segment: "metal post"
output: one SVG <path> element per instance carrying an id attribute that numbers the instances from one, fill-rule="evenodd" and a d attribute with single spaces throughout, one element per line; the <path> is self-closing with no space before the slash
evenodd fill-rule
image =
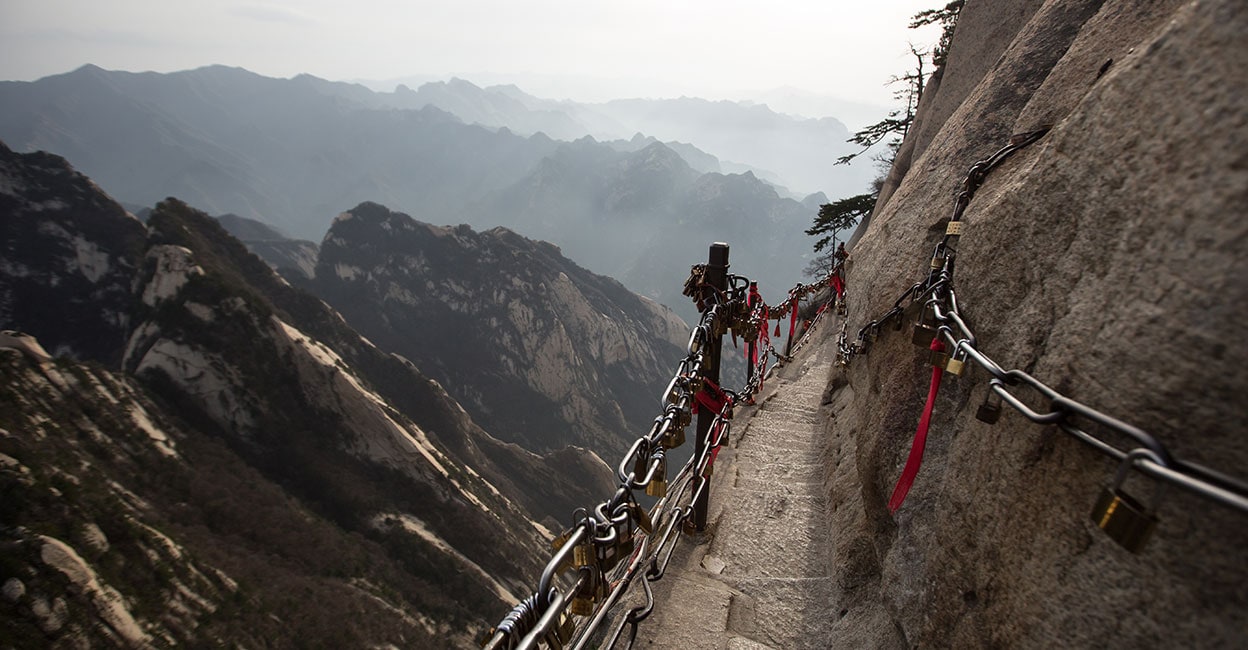
<path id="1" fill-rule="evenodd" d="M 727 292 L 727 272 L 729 265 L 729 247 L 727 243 L 717 242 L 710 246 L 708 262 L 706 269 L 705 283 L 721 292 Z M 703 362 L 703 376 L 717 384 L 720 382 L 720 364 L 722 348 L 722 333 L 716 333 L 709 342 L 707 354 Z M 695 447 L 695 458 L 701 458 L 709 444 L 710 429 L 717 414 L 710 412 L 709 409 L 701 408 L 698 414 Z M 705 532 L 709 505 L 709 487 L 702 490 L 699 497 L 693 504 L 694 511 L 693 518 L 695 532 Z"/>

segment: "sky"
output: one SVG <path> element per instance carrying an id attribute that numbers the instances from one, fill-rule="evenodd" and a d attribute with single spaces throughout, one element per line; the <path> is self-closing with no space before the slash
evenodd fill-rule
<path id="1" fill-rule="evenodd" d="M 888 78 L 904 73 L 912 63 L 907 43 L 928 47 L 938 36 L 936 27 L 908 30 L 909 17 L 921 9 L 943 6 L 945 0 L 810 0 L 773 2 L 729 0 L 299 0 L 257 2 L 246 0 L 0 0 L 0 80 L 29 80 L 69 71 L 89 62 L 110 70 L 171 72 L 213 64 L 236 65 L 266 76 L 287 77 L 305 73 L 332 80 L 433 80 L 458 76 L 482 85 L 513 81 L 530 93 L 550 98 L 601 101 L 612 98 L 697 96 L 712 99 L 744 99 L 787 86 L 791 95 L 812 94 L 872 106 L 892 106 Z"/>

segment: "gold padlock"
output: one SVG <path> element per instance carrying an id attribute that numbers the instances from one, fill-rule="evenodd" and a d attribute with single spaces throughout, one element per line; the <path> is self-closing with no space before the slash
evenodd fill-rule
<path id="1" fill-rule="evenodd" d="M 956 357 L 950 357 L 944 366 L 944 370 L 949 374 L 956 376 L 961 376 L 964 366 L 964 362 Z"/>
<path id="2" fill-rule="evenodd" d="M 559 615 L 559 620 L 557 624 L 547 635 L 546 642 L 552 650 L 562 650 L 571 640 L 575 632 L 575 624 L 570 614 L 564 612 Z"/>
<path id="3" fill-rule="evenodd" d="M 644 534 L 649 535 L 653 533 L 653 523 L 649 513 L 641 506 L 633 500 L 629 506 L 631 510 L 639 528 Z"/>
<path id="4" fill-rule="evenodd" d="M 592 563 L 594 556 L 592 543 L 587 541 L 574 547 L 573 552 L 573 565 L 577 567 L 581 567 L 589 565 Z"/>
<path id="5" fill-rule="evenodd" d="M 573 615 L 585 617 L 592 615 L 596 606 L 606 595 L 606 584 L 601 572 L 595 566 L 581 567 L 587 575 L 586 581 L 573 596 L 568 609 Z"/>
<path id="6" fill-rule="evenodd" d="M 666 449 L 672 449 L 682 446 L 685 442 L 685 431 L 684 427 L 678 427 L 672 426 L 662 440 L 662 446 Z"/>
<path id="7" fill-rule="evenodd" d="M 658 458 L 658 467 L 652 479 L 646 486 L 646 494 L 653 497 L 661 498 L 665 496 L 667 492 L 666 471 L 666 459 L 661 449 L 655 450 L 654 457 Z"/>
<path id="8" fill-rule="evenodd" d="M 955 236 L 961 235 L 963 223 L 962 221 L 951 221 L 948 222 L 946 229 L 946 235 Z"/>
<path id="9" fill-rule="evenodd" d="M 1126 455 L 1121 464 L 1112 485 L 1102 490 L 1092 511 L 1091 516 L 1092 521 L 1116 542 L 1132 553 L 1139 553 L 1147 542 L 1156 526 L 1159 518 L 1155 515 L 1157 500 L 1160 496 L 1161 483 L 1157 481 L 1157 493 L 1152 504 L 1145 506 L 1121 489 L 1128 472 L 1137 458 L 1148 457 L 1161 464 L 1160 460 L 1154 452 L 1144 449 L 1136 449 Z"/>

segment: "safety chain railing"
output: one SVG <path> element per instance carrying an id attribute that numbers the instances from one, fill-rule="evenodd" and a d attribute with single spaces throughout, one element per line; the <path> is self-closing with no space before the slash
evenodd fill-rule
<path id="1" fill-rule="evenodd" d="M 541 574 L 536 592 L 519 602 L 487 636 L 482 647 L 493 650 L 532 648 L 542 644 L 552 648 L 582 648 L 597 641 L 612 609 L 640 576 L 646 602 L 625 612 L 610 631 L 606 648 L 613 648 L 628 628 L 628 648 L 635 641 L 638 624 L 651 614 L 654 603 L 650 583 L 661 579 L 682 535 L 703 533 L 713 463 L 723 445 L 728 442 L 734 405 L 758 391 L 766 368 L 766 354 L 756 367 L 753 379 L 738 393 L 718 386 L 719 357 L 723 335 L 729 332 L 757 346 L 765 337 L 767 308 L 758 297 L 755 286 L 742 276 L 727 275 L 727 245 L 717 243 L 711 247 L 711 264 L 694 266 L 684 292 L 696 300 L 702 317 L 691 332 L 685 354 L 661 397 L 662 414 L 656 417 L 648 433 L 636 439 L 615 470 L 619 486 L 611 498 L 591 509 L 578 509 L 573 515 L 573 525 L 553 542 L 555 552 Z M 666 453 L 683 444 L 694 414 L 698 415 L 695 453 L 668 484 Z M 649 510 L 641 506 L 634 495 L 637 489 L 658 500 Z"/>
<path id="2" fill-rule="evenodd" d="M 819 282 L 795 285 L 784 302 L 769 308 L 747 278 L 727 274 L 728 245 L 713 244 L 710 263 L 693 267 L 684 292 L 696 302 L 702 318 L 691 332 L 685 354 L 661 398 L 662 414 L 656 417 L 648 433 L 638 438 L 615 469 L 619 485 L 612 497 L 594 508 L 575 511 L 572 526 L 554 541 L 555 553 L 542 572 L 537 591 L 516 605 L 488 635 L 483 646 L 490 650 L 532 648 L 542 644 L 552 648 L 614 647 L 628 629 L 628 648 L 635 642 L 638 625 L 654 611 L 651 583 L 662 579 L 681 536 L 705 531 L 709 480 L 715 458 L 728 439 L 733 408 L 761 390 L 770 356 L 785 362 L 801 347 L 833 304 L 845 314 L 845 255 L 838 254 L 835 266 Z M 990 392 L 975 417 L 990 424 L 998 421 L 1004 402 L 1035 423 L 1052 424 L 1121 464 L 1112 486 L 1104 491 L 1093 510 L 1093 520 L 1121 545 L 1138 552 L 1156 524 L 1155 501 L 1145 507 L 1120 489 L 1131 468 L 1248 514 L 1248 484 L 1213 470 L 1175 458 L 1156 437 L 1065 396 L 1021 370 L 1005 370 L 978 348 L 976 338 L 963 317 L 952 282 L 963 213 L 989 173 L 1017 151 L 1044 137 L 1047 128 L 1013 137 L 1008 145 L 973 165 L 963 182 L 944 236 L 934 249 L 925 279 L 904 290 L 889 310 L 859 330 L 856 341 L 850 343 L 847 324 L 843 323 L 837 340 L 838 362 L 844 366 L 865 353 L 887 323 L 901 329 L 907 312 L 920 311 L 911 340 L 931 350 L 933 384 L 906 466 L 889 502 L 890 510 L 898 510 L 918 470 L 936 393 L 943 374 L 962 375 L 969 360 L 990 374 Z M 736 393 L 718 386 L 722 336 L 728 333 L 746 340 L 749 373 L 746 386 Z M 668 483 L 666 451 L 682 445 L 695 412 L 698 416 L 694 455 Z M 798 342 L 793 342 L 800 301 L 826 286 L 835 290 L 832 299 L 822 304 Z M 614 607 L 640 576 L 645 602 L 619 616 L 610 630 L 601 629 Z M 768 334 L 769 320 L 787 317 L 791 320 L 787 354 L 776 352 Z M 1134 448 L 1121 449 L 1088 430 L 1088 423 L 1133 441 Z M 1047 410 L 1034 410 L 1015 393 L 1028 387 L 1050 402 Z M 658 500 L 648 511 L 637 502 L 636 489 Z"/>
<path id="3" fill-rule="evenodd" d="M 1132 468 L 1156 480 L 1158 492 L 1163 482 L 1248 514 L 1248 483 L 1174 456 L 1155 436 L 1064 395 L 1020 369 L 1004 369 L 979 348 L 976 337 L 967 323 L 952 282 L 958 250 L 954 245 L 962 233 L 963 213 L 987 174 L 1020 149 L 1042 138 L 1047 128 L 1014 137 L 1008 145 L 973 165 L 963 183 L 943 237 L 932 253 L 926 278 L 903 291 L 889 310 L 859 330 L 856 342 L 850 343 L 847 325 L 843 325 L 837 343 L 839 363 L 846 366 L 855 356 L 865 354 L 886 324 L 894 320 L 896 329 L 901 329 L 907 311 L 919 311 L 911 338 L 915 344 L 929 349 L 933 372 L 932 387 L 906 466 L 889 502 L 891 511 L 899 508 L 918 469 L 935 396 L 943 374 L 962 376 L 969 361 L 990 374 L 989 392 L 975 416 L 990 424 L 998 421 L 1004 402 L 1034 423 L 1052 425 L 1121 464 L 1112 484 L 1102 492 L 1093 510 L 1091 519 L 1117 542 L 1135 553 L 1141 550 L 1156 524 L 1157 495 L 1146 505 L 1121 490 L 1128 473 Z M 1048 402 L 1047 408 L 1033 409 L 1020 396 L 1027 389 Z M 1120 448 L 1092 430 L 1114 434 L 1130 444 Z"/>

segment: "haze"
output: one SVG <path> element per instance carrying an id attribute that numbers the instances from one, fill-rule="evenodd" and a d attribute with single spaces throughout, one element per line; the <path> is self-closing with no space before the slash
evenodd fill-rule
<path id="1" fill-rule="evenodd" d="M 808 100 L 804 113 L 824 112 L 837 104 L 814 101 L 833 97 L 845 104 L 879 108 L 893 104 L 885 81 L 909 67 L 908 41 L 925 47 L 936 39 L 935 29 L 907 30 L 908 19 L 919 10 L 943 5 L 943 0 L 909 0 L 881 3 L 809 1 L 796 2 L 640 0 L 625 2 L 538 0 L 475 0 L 402 2 L 382 0 L 277 2 L 128 0 L 89 2 L 82 0 L 5 0 L 0 6 L 0 79 L 31 80 L 92 63 L 108 69 L 167 72 L 217 63 L 242 67 L 265 75 L 287 77 L 304 72 L 332 80 L 432 80 L 460 76 L 481 84 L 511 82 L 538 96 L 594 101 L 620 97 L 698 96 L 713 99 L 753 99 L 780 94 Z M 853 127 L 858 120 L 851 115 L 839 115 Z"/>

